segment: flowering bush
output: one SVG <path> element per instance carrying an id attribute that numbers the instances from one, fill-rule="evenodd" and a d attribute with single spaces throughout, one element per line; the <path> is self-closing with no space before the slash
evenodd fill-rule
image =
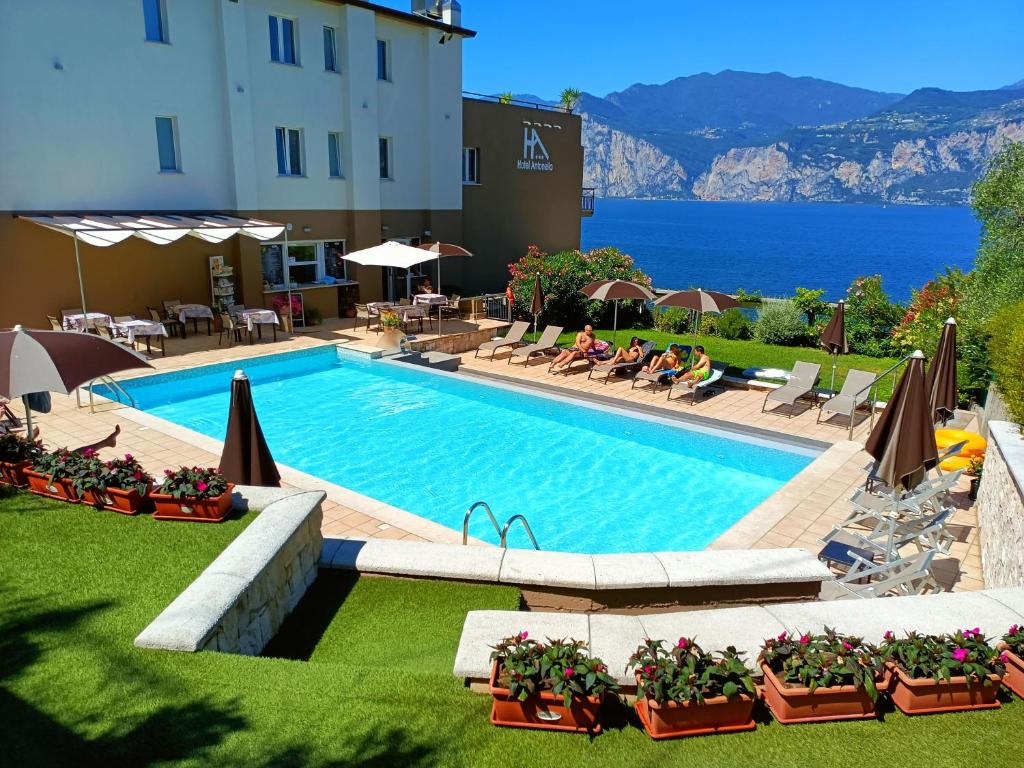
<path id="1" fill-rule="evenodd" d="M 380 314 L 380 319 L 381 325 L 384 329 L 399 330 L 401 329 L 401 321 L 397 313 L 390 311 L 385 311 Z"/>
<path id="2" fill-rule="evenodd" d="M 615 692 L 619 687 L 607 673 L 607 667 L 600 659 L 587 656 L 583 651 L 585 644 L 581 641 L 548 639 L 547 645 L 529 639 L 527 631 L 523 631 L 502 641 L 495 646 L 490 658 L 499 663 L 498 680 L 507 687 L 514 698 L 523 701 L 531 695 L 545 690 L 562 697 L 566 707 L 570 706 L 572 698 L 601 697 L 606 692 Z"/>
<path id="3" fill-rule="evenodd" d="M 140 463 L 130 454 L 125 454 L 124 459 L 115 459 L 106 463 L 100 476 L 104 489 L 112 487 L 124 490 L 135 490 L 141 495 L 145 495 L 153 482 L 153 477 L 144 471 Z"/>
<path id="4" fill-rule="evenodd" d="M 758 318 L 754 328 L 754 336 L 757 341 L 768 344 L 785 345 L 799 345 L 806 341 L 808 333 L 808 328 L 804 321 L 801 311 L 791 301 L 775 301 L 768 303 L 764 303 L 758 313 Z"/>
<path id="5" fill-rule="evenodd" d="M 160 488 L 160 493 L 168 495 L 178 499 L 184 498 L 195 499 L 214 498 L 227 491 L 227 480 L 215 469 L 181 467 L 178 471 L 164 470 L 165 477 Z"/>
<path id="6" fill-rule="evenodd" d="M 1024 658 L 1024 626 L 1014 624 L 1002 638 L 1005 648 L 1019 657 Z M 1000 659 L 1005 664 L 1006 660 Z"/>
<path id="7" fill-rule="evenodd" d="M 805 687 L 812 691 L 820 687 L 852 685 L 863 689 L 873 701 L 878 697 L 874 679 L 882 673 L 883 661 L 878 650 L 856 637 L 844 635 L 826 627 L 823 634 L 815 635 L 808 633 L 783 633 L 764 642 L 759 658 L 783 683 Z"/>
<path id="8" fill-rule="evenodd" d="M 887 632 L 880 650 L 886 659 L 896 664 L 911 678 L 932 678 L 936 680 L 948 680 L 953 677 L 966 677 L 969 682 L 980 681 L 986 686 L 991 684 L 987 676 L 993 673 L 1001 676 L 1005 671 L 1004 662 L 999 653 L 987 643 L 979 628 L 962 630 L 950 635 L 924 635 L 909 631 L 904 639 L 897 639 L 892 632 Z"/>
<path id="9" fill-rule="evenodd" d="M 73 480 L 77 474 L 87 468 L 87 457 L 82 453 L 75 452 L 65 448 L 60 448 L 50 452 L 41 452 L 34 458 L 31 466 L 32 470 L 55 480 Z"/>
<path id="10" fill-rule="evenodd" d="M 540 274 L 544 300 L 544 322 L 573 328 L 588 324 L 611 326 L 613 302 L 590 301 L 579 291 L 588 284 L 603 279 L 620 279 L 635 282 L 650 289 L 651 278 L 636 267 L 631 257 L 614 248 L 600 248 L 589 251 L 567 251 L 551 254 L 545 253 L 535 246 L 530 246 L 526 255 L 509 266 L 514 303 L 513 312 L 516 317 L 530 316 L 535 276 Z M 619 328 L 629 327 L 637 321 L 646 310 L 644 301 L 625 301 L 619 303 Z"/>
<path id="11" fill-rule="evenodd" d="M 28 438 L 12 432 L 0 434 L 0 462 L 16 463 L 37 458 L 42 452 L 38 445 Z"/>
<path id="12" fill-rule="evenodd" d="M 856 278 L 846 292 L 844 323 L 849 347 L 851 352 L 879 357 L 894 354 L 896 346 L 892 337 L 892 331 L 900 322 L 904 315 L 902 307 L 889 301 L 882 287 L 882 279 L 880 275 Z"/>
<path id="13" fill-rule="evenodd" d="M 893 330 L 893 339 L 901 351 L 908 352 L 918 349 L 923 350 L 929 359 L 934 356 L 944 323 L 949 317 L 959 317 L 958 308 L 969 287 L 970 277 L 959 270 L 947 268 L 946 273 L 928 282 L 919 290 L 913 292 L 913 298 L 901 321 Z"/>
<path id="14" fill-rule="evenodd" d="M 705 699 L 723 696 L 732 698 L 743 692 L 753 695 L 756 690 L 750 673 L 736 649 L 731 646 L 716 656 L 704 651 L 691 639 L 682 636 L 670 650 L 666 650 L 664 641 L 647 639 L 630 657 L 626 669 L 635 668 L 639 679 L 638 693 L 648 696 L 660 704 L 672 701 L 681 703 L 692 701 L 703 703 Z"/>

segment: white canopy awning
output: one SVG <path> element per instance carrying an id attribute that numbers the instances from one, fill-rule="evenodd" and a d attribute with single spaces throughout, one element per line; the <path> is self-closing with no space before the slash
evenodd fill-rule
<path id="1" fill-rule="evenodd" d="M 418 248 L 393 241 L 388 241 L 378 245 L 356 251 L 345 255 L 343 259 L 365 266 L 375 266 L 408 269 L 415 265 L 428 261 L 433 261 L 437 255 Z"/>
<path id="2" fill-rule="evenodd" d="M 90 245 L 106 247 L 122 242 L 133 235 L 159 245 L 166 245 L 189 235 L 214 243 L 219 243 L 236 234 L 244 235 L 260 240 L 268 240 L 281 234 L 285 228 L 283 224 L 255 219 L 246 219 L 220 214 L 202 214 L 188 215 L 161 213 L 127 215 L 102 215 L 20 216 L 26 220 L 78 239 Z"/>

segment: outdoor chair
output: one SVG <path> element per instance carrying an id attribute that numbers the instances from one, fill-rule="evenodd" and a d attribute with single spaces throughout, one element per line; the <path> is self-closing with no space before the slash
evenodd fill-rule
<path id="1" fill-rule="evenodd" d="M 926 480 L 920 484 L 909 494 L 882 496 L 859 489 L 855 492 L 850 501 L 854 508 L 841 526 L 860 525 L 864 527 L 873 527 L 875 520 L 881 517 L 919 517 L 939 511 L 945 506 L 946 496 L 951 488 L 958 482 L 964 471 L 960 469 L 937 478 Z"/>
<path id="2" fill-rule="evenodd" d="M 834 581 L 822 583 L 822 600 L 881 597 L 891 593 L 899 595 L 918 595 L 941 592 L 943 588 L 936 582 L 930 571 L 931 565 L 938 550 L 930 550 L 891 562 L 877 564 L 858 556 L 848 572 Z"/>
<path id="3" fill-rule="evenodd" d="M 103 320 L 96 320 L 94 325 L 99 336 L 113 342 L 119 343 L 127 346 L 131 346 L 126 335 L 119 332 L 114 329 Z"/>
<path id="4" fill-rule="evenodd" d="M 218 336 L 218 346 L 220 346 L 225 335 L 228 340 L 228 346 L 231 347 L 235 341 L 241 342 L 242 338 L 241 335 L 243 331 L 247 332 L 249 336 L 249 343 L 252 344 L 252 332 L 249 332 L 246 326 L 238 323 L 231 315 L 225 312 L 220 314 L 221 326 Z"/>
<path id="5" fill-rule="evenodd" d="M 875 373 L 851 369 L 848 373 L 840 392 L 823 403 L 819 411 L 816 423 L 820 423 L 823 414 L 828 413 L 830 417 L 837 414 L 849 417 L 849 429 L 853 426 L 856 410 L 867 402 L 871 385 L 875 379 Z"/>
<path id="6" fill-rule="evenodd" d="M 163 324 L 171 336 L 179 336 L 183 339 L 186 338 L 185 326 L 177 317 L 163 313 L 153 307 L 147 307 L 147 311 L 152 321 Z"/>
<path id="7" fill-rule="evenodd" d="M 455 319 L 461 319 L 461 313 L 460 306 L 461 295 L 453 294 L 446 304 L 440 306 L 439 310 L 442 318 Z"/>
<path id="8" fill-rule="evenodd" d="M 864 533 L 852 531 L 836 526 L 820 540 L 825 545 L 817 557 L 830 566 L 842 566 L 845 570 L 854 565 L 858 557 L 875 561 L 890 562 L 901 559 L 900 550 L 912 544 L 919 551 L 934 550 L 946 554 L 956 538 L 946 530 L 946 524 L 953 513 L 953 509 L 945 509 L 928 517 L 903 521 L 880 519 L 874 529 Z"/>
<path id="9" fill-rule="evenodd" d="M 876 475 L 877 469 L 877 462 L 871 462 L 864 468 L 868 473 L 867 477 L 865 481 L 864 490 L 879 495 L 891 495 L 892 491 L 884 481 Z M 951 446 L 939 455 L 935 468 L 937 477 L 941 477 L 943 473 L 941 468 L 941 464 L 950 458 L 957 456 L 969 442 L 965 440 Z"/>
<path id="10" fill-rule="evenodd" d="M 767 393 L 762 408 L 762 414 L 766 410 L 769 401 L 785 404 L 789 406 L 787 417 L 791 418 L 794 414 L 797 400 L 808 397 L 816 400 L 815 387 L 818 381 L 821 365 L 797 361 L 794 366 L 790 379 L 782 386 Z"/>
<path id="11" fill-rule="evenodd" d="M 682 389 L 682 395 L 676 399 L 681 399 L 689 394 L 691 406 L 698 402 L 698 397 L 703 398 L 713 391 L 722 389 L 721 385 L 715 386 L 722 378 L 728 366 L 728 363 L 714 362 L 709 377 L 696 383 L 691 387 L 680 379 L 670 378 L 669 383 L 668 400 L 672 400 L 672 394 L 675 389 Z"/>
<path id="12" fill-rule="evenodd" d="M 56 316 L 52 316 L 48 315 L 47 318 L 50 324 L 52 330 L 57 331 L 61 331 L 65 330 L 60 322 Z"/>
<path id="13" fill-rule="evenodd" d="M 600 373 L 604 373 L 605 377 L 603 383 L 607 384 L 610 377 L 614 374 L 623 374 L 636 373 L 645 363 L 649 359 L 654 348 L 654 341 L 643 342 L 638 360 L 633 362 L 605 363 L 591 366 L 588 376 L 589 380 L 595 371 Z"/>
<path id="14" fill-rule="evenodd" d="M 657 391 L 660 386 L 668 386 L 671 382 L 671 377 L 678 371 L 682 370 L 682 365 L 690 360 L 692 351 L 692 347 L 688 345 L 679 345 L 680 353 L 678 360 L 680 367 L 673 369 L 661 369 L 653 371 L 645 371 L 639 370 L 635 373 L 631 386 L 631 390 L 636 387 L 638 381 L 644 383 L 650 383 L 653 390 Z"/>
<path id="15" fill-rule="evenodd" d="M 529 327 L 529 323 L 524 321 L 514 321 L 506 335 L 483 343 L 476 350 L 474 356 L 475 358 L 479 357 L 479 353 L 484 350 L 489 350 L 493 353 L 490 357 L 491 360 L 498 350 L 505 346 L 514 347 L 526 344 L 522 340 Z"/>
<path id="16" fill-rule="evenodd" d="M 528 365 L 532 356 L 543 354 L 550 350 L 554 349 L 558 338 L 564 330 L 562 327 L 554 326 L 547 326 L 536 343 L 531 344 L 513 349 L 507 361 L 509 365 L 515 359 L 522 358 L 524 365 Z"/>
<path id="17" fill-rule="evenodd" d="M 566 375 L 574 370 L 575 364 L 582 361 L 586 363 L 588 370 L 588 378 L 595 365 L 605 362 L 613 355 L 610 344 L 599 352 L 595 351 L 574 359 L 564 366 L 556 371 L 552 369 L 553 361 L 549 366 L 548 373 L 560 373 Z"/>

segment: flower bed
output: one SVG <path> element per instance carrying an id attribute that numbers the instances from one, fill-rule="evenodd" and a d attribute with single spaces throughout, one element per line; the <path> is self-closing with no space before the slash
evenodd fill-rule
<path id="1" fill-rule="evenodd" d="M 1013 625 L 1004 637 L 1000 647 L 1001 652 L 1000 659 L 1006 670 L 1003 682 L 1007 687 L 1020 697 L 1024 699 L 1024 626 Z"/>
<path id="2" fill-rule="evenodd" d="M 105 462 L 99 462 L 95 469 L 95 474 L 83 491 L 83 500 L 87 503 L 124 514 L 134 515 L 151 505 L 150 494 L 153 487 L 153 479 L 131 454 L 125 454 L 124 458 Z"/>
<path id="3" fill-rule="evenodd" d="M 151 494 L 155 507 L 154 518 L 160 520 L 184 520 L 198 522 L 220 522 L 226 518 L 231 509 L 233 486 L 215 469 L 181 467 L 178 471 L 165 470 L 165 476 L 159 491 Z"/>
<path id="4" fill-rule="evenodd" d="M 91 471 L 90 458 L 80 453 L 61 448 L 51 452 L 41 453 L 33 460 L 31 465 L 25 472 L 31 493 L 74 503 L 80 501 L 80 493 L 77 489 L 85 475 Z"/>
<path id="5" fill-rule="evenodd" d="M 27 487 L 28 481 L 25 472 L 42 451 L 32 440 L 12 432 L 0 434 L 0 482 L 15 487 Z"/>

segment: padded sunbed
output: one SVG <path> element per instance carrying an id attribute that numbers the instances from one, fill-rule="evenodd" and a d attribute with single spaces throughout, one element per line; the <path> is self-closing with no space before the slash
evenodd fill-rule
<path id="1" fill-rule="evenodd" d="M 605 385 L 613 373 L 624 374 L 638 371 L 649 357 L 654 348 L 654 341 L 644 342 L 641 348 L 641 353 L 638 360 L 633 362 L 606 363 L 592 366 L 588 374 L 588 380 L 595 371 L 606 374 L 604 380 Z"/>
<path id="2" fill-rule="evenodd" d="M 564 330 L 562 327 L 551 326 L 547 326 L 542 333 L 540 339 L 535 343 L 513 349 L 507 361 L 509 365 L 513 360 L 521 358 L 525 366 L 533 355 L 542 354 L 551 349 L 554 349 L 558 338 Z"/>
<path id="3" fill-rule="evenodd" d="M 681 399 L 688 394 L 691 399 L 691 405 L 696 404 L 698 395 L 702 397 L 712 391 L 712 387 L 723 377 L 728 365 L 722 362 L 714 362 L 708 378 L 698 382 L 691 387 L 686 383 L 678 379 L 672 378 L 669 381 L 668 401 L 672 399 L 672 392 L 676 389 L 683 389 L 683 394 L 677 399 Z"/>
<path id="4" fill-rule="evenodd" d="M 498 350 L 504 347 L 515 347 L 525 344 L 522 340 L 529 327 L 529 323 L 524 321 L 517 321 L 513 323 L 505 337 L 496 339 L 482 343 L 476 350 L 474 357 L 478 357 L 481 350 L 488 350 L 492 351 L 491 360 Z"/>
<path id="5" fill-rule="evenodd" d="M 788 415 L 789 419 L 794 415 L 797 399 L 814 396 L 820 372 L 821 365 L 797 361 L 794 366 L 791 376 L 785 385 L 768 392 L 762 406 L 762 414 L 766 409 L 769 401 L 785 404 L 789 406 Z"/>

